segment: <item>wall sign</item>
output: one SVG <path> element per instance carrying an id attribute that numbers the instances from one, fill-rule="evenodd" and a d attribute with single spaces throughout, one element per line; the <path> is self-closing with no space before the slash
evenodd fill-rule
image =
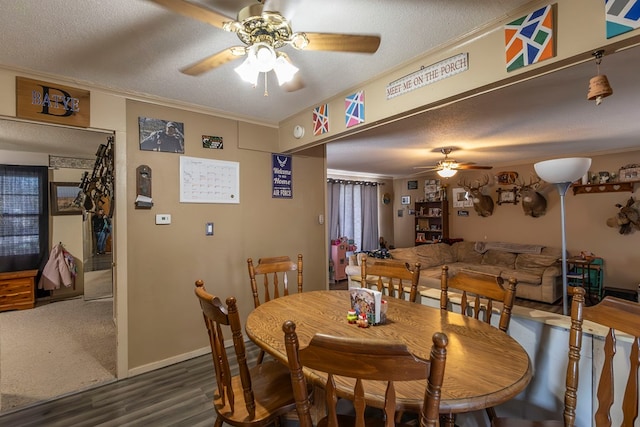
<path id="1" fill-rule="evenodd" d="M 288 155 L 276 154 L 272 154 L 272 198 L 292 198 L 292 157 Z"/>
<path id="2" fill-rule="evenodd" d="M 86 128 L 90 127 L 90 92 L 88 91 L 52 83 L 34 80 L 22 77 L 16 77 L 16 116 L 20 118 Z"/>
<path id="3" fill-rule="evenodd" d="M 388 84 L 386 90 L 387 99 L 391 99 L 452 76 L 468 69 L 468 53 L 462 53 L 446 59 L 426 67 L 421 67 L 421 69 L 398 79 Z"/>

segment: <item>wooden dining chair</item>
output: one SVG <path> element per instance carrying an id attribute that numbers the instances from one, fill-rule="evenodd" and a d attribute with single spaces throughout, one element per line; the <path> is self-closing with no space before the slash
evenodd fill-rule
<path id="1" fill-rule="evenodd" d="M 502 304 L 498 326 L 500 330 L 506 333 L 508 329 L 515 300 L 517 283 L 516 278 L 510 278 L 505 288 L 504 279 L 498 276 L 465 270 L 461 270 L 454 277 L 449 277 L 448 266 L 444 264 L 441 275 L 441 290 L 440 305 L 441 309 L 447 311 L 451 308 L 449 290 L 453 288 L 462 292 L 460 305 L 462 314 L 491 323 L 494 302 Z M 496 418 L 495 408 L 489 407 L 486 411 L 490 421 Z M 443 424 L 453 426 L 453 420 L 450 419 Z M 485 313 L 482 319 L 480 313 Z"/>
<path id="2" fill-rule="evenodd" d="M 466 270 L 461 270 L 454 277 L 449 277 L 448 266 L 444 265 L 442 269 L 440 307 L 444 310 L 451 309 L 449 290 L 452 288 L 462 292 L 461 301 L 461 313 L 490 323 L 493 312 L 493 306 L 496 302 L 502 304 L 498 328 L 504 332 L 508 330 L 516 294 L 517 280 L 511 277 L 505 286 L 504 279 L 498 276 Z M 484 317 L 479 315 L 484 312 Z"/>
<path id="3" fill-rule="evenodd" d="M 416 302 L 418 294 L 418 286 L 421 263 L 416 263 L 413 265 L 397 260 L 388 260 L 376 259 L 372 264 L 368 264 L 366 254 L 361 261 L 361 286 L 369 288 L 374 287 L 382 293 L 395 298 L 405 299 L 406 288 L 409 288 L 409 301 Z"/>
<path id="4" fill-rule="evenodd" d="M 531 421 L 496 417 L 492 423 L 492 427 L 571 427 L 575 425 L 580 354 L 582 345 L 583 322 L 586 320 L 603 326 L 609 330 L 605 338 L 602 357 L 603 363 L 597 390 L 597 409 L 593 421 L 595 426 L 612 426 L 611 409 L 614 402 L 614 378 L 623 379 L 624 375 L 614 372 L 614 356 L 616 352 L 616 332 L 625 333 L 632 337 L 629 370 L 624 394 L 621 403 L 622 427 L 632 427 L 639 414 L 639 403 L 638 376 L 640 372 L 640 304 L 630 301 L 608 296 L 595 306 L 585 307 L 585 290 L 580 287 L 574 287 L 571 308 L 571 325 L 568 348 L 568 364 L 566 372 L 566 385 L 564 399 L 563 421 Z M 594 354 L 592 359 L 597 360 L 601 356 Z M 587 375 L 593 374 L 590 370 Z"/>
<path id="5" fill-rule="evenodd" d="M 282 325 L 300 427 L 312 427 L 311 404 L 307 391 L 308 387 L 302 367 L 326 373 L 327 377 L 324 385 L 327 415 L 318 422 L 318 426 L 340 426 L 344 425 L 367 426 L 376 425 L 395 426 L 395 412 L 402 409 L 396 403 L 394 383 L 404 381 L 425 380 L 424 398 L 420 415 L 419 426 L 437 426 L 442 385 L 444 377 L 448 339 L 444 333 L 435 333 L 432 338 L 433 344 L 429 360 L 417 359 L 403 343 L 376 339 L 359 339 L 315 334 L 306 348 L 300 349 L 295 323 L 289 320 Z M 364 411 L 368 403 L 366 388 L 375 384 L 366 380 L 380 381 L 385 388 L 384 396 L 383 419 L 367 418 Z M 344 385 L 347 378 L 354 379 L 353 400 L 355 415 L 338 414 L 336 407 L 338 402 L 337 384 Z"/>
<path id="6" fill-rule="evenodd" d="M 248 368 L 241 324 L 235 297 L 227 297 L 225 306 L 219 298 L 208 293 L 202 280 L 196 280 L 195 292 L 200 304 L 210 343 L 217 387 L 214 393 L 213 403 L 217 417 L 214 425 L 218 427 L 225 423 L 236 426 L 249 427 L 265 426 L 276 421 L 283 415 L 295 409 L 295 401 L 292 389 L 289 370 L 284 364 L 276 361 L 267 362 L 252 368 Z M 232 376 L 229 358 L 234 356 L 227 355 L 223 329 L 230 331 L 239 371 L 238 375 Z"/>
<path id="7" fill-rule="evenodd" d="M 257 308 L 261 303 L 259 288 L 257 281 L 261 275 L 263 288 L 262 293 L 262 302 L 268 302 L 273 298 L 277 298 L 281 295 L 289 295 L 288 278 L 288 272 L 296 272 L 297 284 L 297 293 L 303 292 L 303 255 L 298 253 L 297 262 L 293 262 L 288 256 L 284 256 L 261 258 L 258 260 L 258 264 L 254 267 L 252 258 L 248 258 L 247 262 L 251 288 L 254 302 L 254 307 Z M 257 364 L 261 364 L 264 358 L 264 351 L 260 350 L 257 360 Z"/>
<path id="8" fill-rule="evenodd" d="M 303 289 L 303 258 L 302 254 L 298 254 L 297 259 L 297 263 L 292 261 L 288 256 L 280 256 L 276 257 L 260 258 L 254 267 L 252 258 L 247 258 L 248 269 L 254 302 L 254 307 L 257 308 L 261 303 L 257 281 L 257 276 L 262 276 L 263 286 L 263 295 L 262 302 L 266 302 L 281 295 L 289 295 L 288 280 L 288 272 L 296 272 L 297 282 L 297 290 L 300 294 Z M 282 285 L 282 290 L 279 289 Z"/>

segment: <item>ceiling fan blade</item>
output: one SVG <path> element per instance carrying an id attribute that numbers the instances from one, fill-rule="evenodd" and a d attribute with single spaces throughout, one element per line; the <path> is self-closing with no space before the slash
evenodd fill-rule
<path id="1" fill-rule="evenodd" d="M 488 170 L 493 168 L 492 166 L 488 166 L 470 165 L 466 165 L 462 164 L 453 169 L 465 170 L 466 169 L 481 169 Z"/>
<path id="2" fill-rule="evenodd" d="M 206 58 L 180 70 L 182 73 L 193 76 L 197 76 L 242 56 L 237 53 L 240 51 L 244 51 L 245 47 L 231 47 Z"/>
<path id="3" fill-rule="evenodd" d="M 415 169 L 424 169 L 433 170 L 437 170 L 439 169 L 438 166 L 416 166 L 412 168 Z"/>
<path id="4" fill-rule="evenodd" d="M 174 12 L 214 26 L 223 29 L 224 23 L 234 21 L 236 20 L 225 16 L 214 11 L 184 0 L 150 0 Z"/>
<path id="5" fill-rule="evenodd" d="M 283 84 L 281 87 L 284 91 L 289 92 L 293 92 L 304 88 L 305 86 L 304 82 L 301 77 L 299 72 L 294 75 L 294 76 L 292 80 L 288 82 Z"/>
<path id="6" fill-rule="evenodd" d="M 308 50 L 337 51 L 347 52 L 370 53 L 375 53 L 380 45 L 380 36 L 356 35 L 341 34 L 315 33 L 305 32 L 306 36 L 309 41 L 308 45 L 303 49 Z"/>

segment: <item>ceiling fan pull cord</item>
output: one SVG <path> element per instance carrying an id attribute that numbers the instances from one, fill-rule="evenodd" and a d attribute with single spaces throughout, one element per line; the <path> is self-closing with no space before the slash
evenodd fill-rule
<path id="1" fill-rule="evenodd" d="M 266 97 L 268 96 L 268 92 L 267 73 L 263 73 L 264 75 L 264 96 Z"/>

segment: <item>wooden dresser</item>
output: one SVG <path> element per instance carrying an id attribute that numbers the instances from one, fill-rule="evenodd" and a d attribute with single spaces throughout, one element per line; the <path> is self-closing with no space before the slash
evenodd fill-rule
<path id="1" fill-rule="evenodd" d="M 35 280 L 38 270 L 26 270 L 22 271 L 0 273 L 0 311 L 20 309 L 29 309 L 34 307 L 35 303 Z"/>

